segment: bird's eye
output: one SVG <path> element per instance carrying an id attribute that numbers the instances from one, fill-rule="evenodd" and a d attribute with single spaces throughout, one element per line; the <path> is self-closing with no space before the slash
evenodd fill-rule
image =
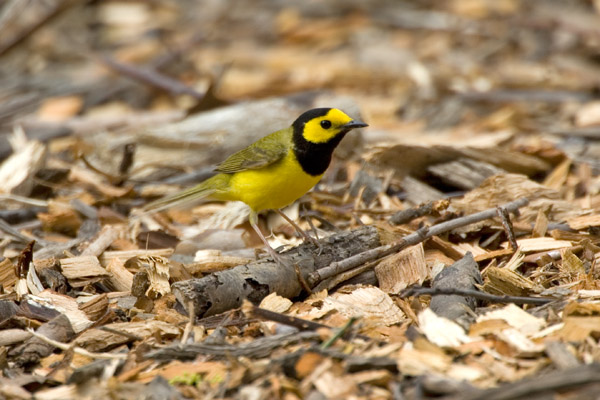
<path id="1" fill-rule="evenodd" d="M 323 129 L 327 129 L 331 128 L 332 124 L 331 121 L 327 120 L 322 120 L 320 123 L 320 124 Z"/>

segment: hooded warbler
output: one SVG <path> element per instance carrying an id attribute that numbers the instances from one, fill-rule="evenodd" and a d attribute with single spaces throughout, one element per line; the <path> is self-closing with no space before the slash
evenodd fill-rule
<path id="1" fill-rule="evenodd" d="M 293 122 L 291 126 L 268 135 L 232 155 L 216 167 L 216 175 L 191 188 L 148 204 L 144 209 L 147 212 L 154 212 L 181 205 L 192 203 L 204 198 L 215 200 L 242 201 L 250 207 L 249 222 L 264 243 L 271 256 L 278 262 L 283 263 L 279 255 L 269 244 L 257 225 L 257 212 L 270 209 L 277 211 L 306 238 L 310 238 L 294 222 L 279 210 L 292 203 L 312 188 L 321 178 L 328 167 L 334 150 L 349 130 L 369 126 L 363 122 L 353 119 L 340 110 L 333 108 L 316 108 L 305 112 Z"/>

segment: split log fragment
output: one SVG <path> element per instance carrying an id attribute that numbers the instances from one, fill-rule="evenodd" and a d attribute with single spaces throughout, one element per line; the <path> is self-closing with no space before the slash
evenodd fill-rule
<path id="1" fill-rule="evenodd" d="M 245 298 L 256 304 L 270 293 L 275 292 L 281 296 L 291 298 L 300 294 L 302 290 L 294 265 L 298 266 L 301 275 L 306 279 L 308 274 L 318 269 L 329 265 L 334 261 L 338 261 L 367 250 L 381 245 L 377 229 L 373 227 L 365 227 L 354 231 L 344 232 L 333 235 L 320 241 L 324 249 L 319 253 L 312 244 L 304 244 L 281 254 L 288 260 L 288 267 L 281 266 L 270 259 L 261 260 L 227 270 L 217 272 L 199 279 L 193 279 L 177 282 L 172 285 L 172 291 L 180 303 L 187 309 L 192 301 L 197 319 L 223 312 L 240 306 Z"/>
<path id="2" fill-rule="evenodd" d="M 463 258 L 439 273 L 434 280 L 432 286 L 434 289 L 439 288 L 455 288 L 469 290 L 477 290 L 476 284 L 482 284 L 482 279 L 478 267 L 471 253 L 467 253 Z M 430 304 L 430 308 L 438 315 L 456 321 L 463 318 L 468 312 L 468 310 L 474 310 L 476 303 L 476 299 L 455 295 L 442 295 L 433 297 Z"/>

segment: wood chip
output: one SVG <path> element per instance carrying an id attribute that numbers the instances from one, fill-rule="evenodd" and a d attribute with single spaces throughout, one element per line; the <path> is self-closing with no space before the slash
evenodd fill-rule
<path id="1" fill-rule="evenodd" d="M 17 277 L 15 273 L 15 268 L 13 264 L 10 259 L 6 258 L 0 261 L 0 284 L 5 290 L 9 290 L 13 288 L 17 281 Z"/>
<path id="2" fill-rule="evenodd" d="M 546 237 L 540 237 L 536 238 L 532 238 L 516 240 L 519 246 L 519 250 L 525 253 L 537 252 L 553 250 L 570 247 L 573 245 L 572 242 L 565 240 L 557 240 L 552 238 Z M 507 242 L 503 243 L 503 247 L 507 248 L 510 245 Z"/>
<path id="3" fill-rule="evenodd" d="M 491 311 L 478 317 L 477 322 L 493 320 L 502 320 L 525 335 L 530 336 L 540 331 L 546 326 L 546 322 L 544 319 L 533 316 L 514 304 L 510 304 L 500 309 Z"/>
<path id="4" fill-rule="evenodd" d="M 122 228 L 118 228 L 112 225 L 105 225 L 97 236 L 92 243 L 90 243 L 88 247 L 84 249 L 81 255 L 84 256 L 100 256 L 119 236 L 123 230 Z"/>
<path id="5" fill-rule="evenodd" d="M 375 271 L 379 284 L 380 289 L 388 293 L 397 294 L 410 285 L 415 284 L 421 284 L 430 276 L 430 271 L 425 260 L 423 245 L 420 242 L 418 245 L 407 248 L 383 260 L 375 267 Z"/>
<path id="6" fill-rule="evenodd" d="M 420 313 L 418 317 L 420 328 L 426 336 L 429 341 L 441 347 L 454 347 L 473 341 L 473 339 L 467 335 L 462 327 L 452 320 L 436 315 L 431 309 L 427 308 Z"/>
<path id="7" fill-rule="evenodd" d="M 88 284 L 100 281 L 110 276 L 108 272 L 101 266 L 97 257 L 93 256 L 81 256 L 77 257 L 73 257 L 60 260 L 61 268 L 62 273 L 68 280 L 71 285 L 75 287 L 82 287 Z"/>
<path id="8" fill-rule="evenodd" d="M 79 298 L 78 301 L 84 301 L 79 307 L 81 311 L 83 311 L 91 321 L 96 321 L 105 315 L 109 304 L 108 297 L 105 293 L 100 295 L 89 296 L 89 298 Z"/>
<path id="9" fill-rule="evenodd" d="M 13 194 L 24 196 L 28 196 L 33 188 L 35 175 L 43 165 L 46 152 L 46 146 L 40 142 L 35 140 L 31 141 L 27 139 L 22 129 L 16 129 L 10 140 L 14 151 L 9 157 L 4 160 L 0 166 L 0 182 L 3 182 L 0 186 L 0 193 Z"/>
<path id="10" fill-rule="evenodd" d="M 125 263 L 120 258 L 116 257 L 111 259 L 106 267 L 106 271 L 110 274 L 108 281 L 113 288 L 117 291 L 124 292 L 131 291 L 133 280 L 133 274 L 125 267 Z"/>
<path id="11" fill-rule="evenodd" d="M 150 285 L 146 291 L 146 296 L 153 298 L 159 297 L 171 292 L 169 281 L 170 276 L 169 267 L 169 260 L 163 257 L 157 256 L 141 256 L 136 257 L 136 261 L 142 270 L 146 271 L 148 275 Z"/>
<path id="12" fill-rule="evenodd" d="M 39 299 L 54 308 L 67 317 L 75 333 L 78 333 L 84 330 L 93 324 L 93 321 L 89 319 L 85 312 L 79 309 L 79 306 L 74 298 L 56 293 L 49 290 L 44 290 L 38 294 L 35 298 Z"/>
<path id="13" fill-rule="evenodd" d="M 131 335 L 142 339 L 154 335 L 165 338 L 172 338 L 180 335 L 181 331 L 179 328 L 165 322 L 153 320 L 134 322 L 106 324 L 105 327 L 111 330 L 111 332 L 99 329 L 91 329 L 84 332 L 75 340 L 76 344 L 90 351 L 95 352 L 103 351 L 121 344 L 126 343 L 132 340 Z M 123 332 L 124 335 L 116 333 L 112 332 Z"/>
<path id="14" fill-rule="evenodd" d="M 493 294 L 503 295 L 524 296 L 537 292 L 541 292 L 541 288 L 539 288 L 530 280 L 524 277 L 518 273 L 505 268 L 489 267 L 485 270 L 483 290 Z"/>
<path id="15" fill-rule="evenodd" d="M 404 374 L 410 376 L 418 376 L 434 372 L 442 373 L 450 368 L 452 364 L 452 359 L 450 356 L 431 351 L 414 349 L 411 345 L 405 345 L 400 352 L 398 359 L 398 368 Z"/>
<path id="16" fill-rule="evenodd" d="M 272 311 L 282 313 L 288 310 L 292 305 L 292 301 L 286 298 L 279 296 L 275 293 L 271 293 L 263 299 L 259 305 L 259 307 Z"/>
<path id="17" fill-rule="evenodd" d="M 107 251 L 103 252 L 99 259 L 101 264 L 106 267 L 113 258 L 118 258 L 125 262 L 130 259 L 134 257 L 141 256 L 152 256 L 169 257 L 174 253 L 174 249 L 166 248 L 168 249 L 154 249 L 146 250 L 142 249 L 134 250 Z M 132 271 L 133 273 L 138 272 L 136 271 Z"/>
<path id="18" fill-rule="evenodd" d="M 196 253 L 194 262 L 186 265 L 186 269 L 193 275 L 197 276 L 197 275 L 219 271 L 231 268 L 240 265 L 246 264 L 253 260 L 247 258 L 231 256 L 223 256 L 219 250 L 200 250 Z"/>
<path id="19" fill-rule="evenodd" d="M 404 314 L 387 294 L 380 289 L 375 287 L 359 287 L 347 293 L 336 292 L 323 300 L 323 306 L 320 311 L 325 313 L 329 310 L 336 310 L 348 318 L 353 317 L 358 317 L 373 321 L 376 321 L 387 326 L 401 322 L 404 318 Z"/>
<path id="20" fill-rule="evenodd" d="M 595 227 L 600 226 L 600 214 L 594 214 L 592 215 L 585 215 L 572 218 L 567 221 L 570 228 L 578 231 L 586 229 L 591 227 Z"/>

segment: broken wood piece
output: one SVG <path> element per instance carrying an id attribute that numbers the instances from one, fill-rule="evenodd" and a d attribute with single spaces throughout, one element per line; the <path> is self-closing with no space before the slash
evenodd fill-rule
<path id="1" fill-rule="evenodd" d="M 512 248 L 508 248 L 504 249 L 500 249 L 487 252 L 486 253 L 475 256 L 474 258 L 476 262 L 480 262 L 489 260 L 500 257 L 508 256 L 513 254 L 514 252 Z"/>
<path id="2" fill-rule="evenodd" d="M 452 289 L 477 290 L 477 285 L 482 283 L 482 279 L 479 270 L 478 266 L 471 253 L 467 253 L 462 259 L 454 263 L 452 266 L 444 268 L 434 279 L 432 285 L 432 289 Z M 474 298 L 454 295 L 448 296 L 436 296 L 432 298 L 430 305 L 431 310 L 440 316 L 462 323 L 466 323 L 464 319 L 470 315 L 470 311 L 474 310 L 477 303 Z"/>
<path id="3" fill-rule="evenodd" d="M 546 236 L 549 224 L 549 220 L 548 215 L 552 207 L 545 207 L 539 209 L 532 232 L 532 237 L 542 237 Z"/>
<path id="4" fill-rule="evenodd" d="M 346 287 L 328 296 L 323 300 L 323 304 L 319 311 L 320 314 L 325 313 L 330 310 L 336 310 L 341 314 L 348 318 L 361 318 L 364 325 L 373 324 L 379 326 L 388 326 L 399 323 L 405 319 L 405 315 L 401 310 L 393 301 L 389 295 L 376 287 Z"/>
<path id="5" fill-rule="evenodd" d="M 406 200 L 413 204 L 419 204 L 436 201 L 444 198 L 444 194 L 436 189 L 417 179 L 407 175 L 402 182 L 402 188 L 404 191 L 406 196 Z"/>
<path id="6" fill-rule="evenodd" d="M 457 295 L 494 303 L 503 303 L 526 304 L 543 305 L 555 301 L 555 298 L 533 297 L 523 297 L 503 295 L 495 295 L 478 290 L 468 290 L 452 288 L 445 289 L 441 288 L 436 289 L 424 287 L 409 287 L 399 295 L 402 297 L 417 296 L 423 295 L 428 296 L 453 295 Z"/>
<path id="7" fill-rule="evenodd" d="M 41 142 L 34 140 L 28 140 L 22 128 L 16 128 L 13 134 L 9 139 L 13 148 L 13 153 L 0 164 L 0 182 L 2 182 L 0 189 L 0 193 L 10 193 L 24 196 L 28 196 L 33 188 L 35 175 L 43 166 L 46 153 L 46 146 Z"/>
<path id="8" fill-rule="evenodd" d="M 555 366 L 559 369 L 564 370 L 576 367 L 581 365 L 581 364 L 575 355 L 569 349 L 569 345 L 560 341 L 550 340 L 545 343 L 545 351 L 548 356 L 552 361 Z"/>
<path id="9" fill-rule="evenodd" d="M 88 317 L 85 312 L 80 309 L 76 299 L 69 296 L 56 293 L 47 289 L 38 294 L 37 296 L 28 296 L 29 301 L 33 300 L 46 305 L 66 316 L 69 319 L 70 325 L 75 333 L 79 333 L 91 326 L 93 322 Z"/>
<path id="10" fill-rule="evenodd" d="M 422 243 L 419 243 L 390 256 L 382 260 L 374 269 L 379 285 L 380 289 L 387 293 L 396 294 L 411 285 L 416 284 L 420 285 L 428 278 L 430 271 L 427 266 Z"/>
<path id="11" fill-rule="evenodd" d="M 484 283 L 482 290 L 494 294 L 516 296 L 527 296 L 534 293 L 540 293 L 543 289 L 524 276 L 515 271 L 505 268 L 489 267 L 485 270 Z"/>
<path id="12" fill-rule="evenodd" d="M 119 229 L 112 225 L 105 225 L 102 229 L 97 237 L 91 242 L 87 248 L 85 248 L 81 254 L 83 256 L 99 256 L 119 237 L 120 231 Z"/>
<path id="13" fill-rule="evenodd" d="M 490 176 L 506 172 L 486 162 L 461 157 L 461 158 L 449 162 L 432 165 L 427 168 L 427 171 L 441 179 L 445 183 L 462 190 L 470 190 L 479 186 L 484 180 Z"/>
<path id="14" fill-rule="evenodd" d="M 131 291 L 133 280 L 134 275 L 125 267 L 125 263 L 119 258 L 118 257 L 111 259 L 106 267 L 106 271 L 111 275 L 107 278 L 109 283 L 116 291 L 124 292 Z"/>
<path id="15" fill-rule="evenodd" d="M 193 275 L 200 275 L 220 271 L 251 262 L 248 258 L 232 256 L 222 255 L 220 250 L 198 250 L 195 255 L 195 262 L 185 265 L 186 270 Z"/>
<path id="16" fill-rule="evenodd" d="M 152 351 L 144 355 L 144 358 L 158 360 L 193 360 L 199 355 L 205 354 L 210 355 L 218 359 L 230 357 L 239 357 L 258 358 L 270 356 L 276 348 L 287 346 L 291 344 L 307 341 L 316 341 L 320 340 L 320 334 L 312 331 L 300 332 L 281 334 L 260 338 L 247 343 L 235 344 L 214 344 L 196 343 L 184 345 L 179 344 Z"/>
<path id="17" fill-rule="evenodd" d="M 557 240 L 553 238 L 549 237 L 539 237 L 533 238 L 521 239 L 517 240 L 518 247 L 521 252 L 526 253 L 546 251 L 572 247 L 572 242 L 567 240 Z M 503 243 L 502 246 L 504 247 L 508 247 L 508 243 Z"/>
<path id="18" fill-rule="evenodd" d="M 182 331 L 179 328 L 163 321 L 155 320 L 148 320 L 146 321 L 107 324 L 102 326 L 107 330 L 96 328 L 87 330 L 80 335 L 75 341 L 75 343 L 89 351 L 105 351 L 110 348 L 136 340 L 141 340 L 147 337 L 154 335 L 161 338 L 171 338 L 178 337 Z"/>
<path id="19" fill-rule="evenodd" d="M 468 336 L 463 326 L 455 321 L 451 319 L 442 316 L 430 308 L 427 308 L 418 315 L 419 326 L 422 331 L 430 342 L 438 346 L 445 348 L 451 348 L 460 346 L 462 344 L 470 342 L 474 340 Z M 437 296 L 434 298 L 439 298 L 443 296 Z"/>
<path id="20" fill-rule="evenodd" d="M 217 314 L 240 306 L 244 298 L 257 303 L 270 293 L 275 292 L 284 297 L 292 298 L 298 295 L 302 290 L 293 265 L 297 264 L 304 277 L 318 268 L 328 265 L 335 260 L 340 260 L 380 245 L 379 233 L 375 227 L 365 227 L 353 231 L 336 234 L 320 240 L 324 250 L 319 251 L 310 244 L 304 244 L 280 254 L 288 261 L 289 267 L 282 266 L 268 258 L 214 273 L 199 279 L 194 279 L 177 282 L 172 285 L 172 291 L 180 303 L 185 307 L 192 301 L 198 318 Z"/>
<path id="21" fill-rule="evenodd" d="M 433 236 L 450 231 L 454 229 L 484 220 L 496 216 L 496 208 L 492 208 L 487 210 L 448 221 L 429 227 L 422 228 L 415 232 L 404 237 L 396 243 L 383 246 L 363 252 L 338 262 L 333 262 L 327 267 L 319 269 L 309 275 L 308 280 L 309 284 L 313 285 L 318 282 L 331 277 L 341 272 L 352 269 L 366 262 L 381 258 L 407 247 L 421 242 Z M 527 198 L 522 198 L 503 205 L 509 212 L 515 212 L 520 208 L 528 204 Z"/>
<path id="22" fill-rule="evenodd" d="M 594 214 L 592 215 L 585 215 L 572 218 L 566 221 L 570 228 L 578 231 L 592 227 L 600 226 L 600 214 Z"/>
<path id="23" fill-rule="evenodd" d="M 82 287 L 88 284 L 98 282 L 110 276 L 110 274 L 101 266 L 97 257 L 93 256 L 79 256 L 60 260 L 61 271 L 73 287 Z"/>
<path id="24" fill-rule="evenodd" d="M 553 371 L 539 376 L 535 376 L 519 380 L 515 382 L 503 384 L 497 387 L 489 389 L 477 390 L 471 389 L 471 392 L 463 393 L 451 399 L 472 400 L 508 400 L 532 398 L 544 396 L 548 393 L 553 393 L 571 388 L 580 388 L 587 384 L 596 383 L 600 380 L 600 363 L 594 363 L 558 371 Z"/>
<path id="25" fill-rule="evenodd" d="M 389 222 L 394 225 L 398 225 L 405 224 L 413 220 L 422 216 L 430 214 L 434 211 L 434 202 L 431 201 L 426 203 L 422 204 L 417 207 L 407 209 L 399 211 L 394 214 L 389 218 Z"/>
<path id="26" fill-rule="evenodd" d="M 103 294 L 91 296 L 85 296 L 89 298 L 79 298 L 78 301 L 84 300 L 84 303 L 80 304 L 79 309 L 85 313 L 88 319 L 92 321 L 96 321 L 106 314 L 109 304 L 108 297 L 105 292 Z"/>
<path id="27" fill-rule="evenodd" d="M 105 251 L 99 258 L 101 264 L 104 266 L 108 265 L 111 260 L 115 258 L 119 258 L 124 262 L 134 257 L 141 256 L 151 256 L 170 257 L 173 253 L 175 249 L 169 248 L 165 248 L 163 249 L 150 249 L 146 250 L 142 249 L 136 250 Z M 138 272 L 136 271 L 132 271 L 133 273 Z"/>
<path id="28" fill-rule="evenodd" d="M 15 363 L 20 366 L 28 366 L 38 363 L 40 359 L 49 355 L 54 351 L 55 347 L 40 339 L 35 337 L 31 337 L 26 342 L 10 351 L 10 355 L 16 358 Z M 69 342 L 75 335 L 68 318 L 61 314 L 41 326 L 37 329 L 37 333 L 54 340 L 61 342 Z"/>
<path id="29" fill-rule="evenodd" d="M 11 290 L 17 282 L 17 276 L 15 272 L 15 267 L 9 258 L 5 258 L 0 261 L 0 283 L 1 287 L 5 290 Z"/>

